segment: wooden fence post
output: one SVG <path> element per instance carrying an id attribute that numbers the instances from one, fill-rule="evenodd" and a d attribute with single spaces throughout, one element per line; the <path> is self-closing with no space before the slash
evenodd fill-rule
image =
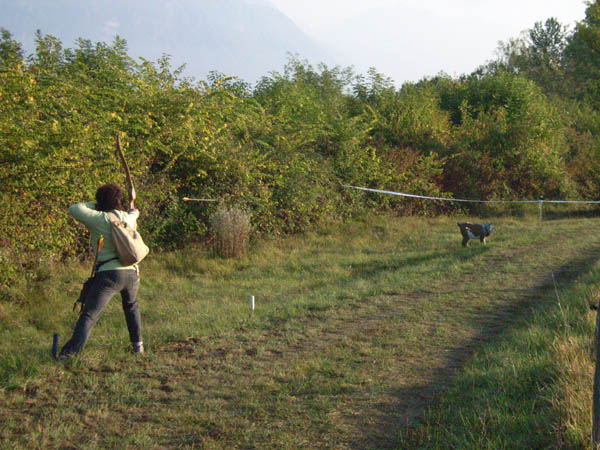
<path id="1" fill-rule="evenodd" d="M 600 309 L 599 307 L 597 314 L 595 336 L 594 342 L 595 366 L 593 386 L 593 415 L 592 440 L 594 449 L 600 449 Z"/>

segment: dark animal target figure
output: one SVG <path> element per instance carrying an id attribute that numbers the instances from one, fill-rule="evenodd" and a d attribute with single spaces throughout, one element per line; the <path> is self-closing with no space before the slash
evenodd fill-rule
<path id="1" fill-rule="evenodd" d="M 485 244 L 486 242 L 485 238 L 489 236 L 492 232 L 494 230 L 494 226 L 491 224 L 476 224 L 466 222 L 462 223 L 457 223 L 460 229 L 463 238 L 462 242 L 462 246 L 468 246 L 468 241 L 471 239 L 479 239 L 482 244 Z"/>

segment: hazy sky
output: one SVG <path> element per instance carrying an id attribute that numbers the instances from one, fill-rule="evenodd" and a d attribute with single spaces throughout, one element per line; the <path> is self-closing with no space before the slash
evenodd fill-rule
<path id="1" fill-rule="evenodd" d="M 312 37 L 347 55 L 339 64 L 355 66 L 359 73 L 371 66 L 400 83 L 404 81 L 416 81 L 424 76 L 432 76 L 442 71 L 454 76 L 470 72 L 495 56 L 499 41 L 505 41 L 519 36 L 520 32 L 532 28 L 535 22 L 554 17 L 572 29 L 575 22 L 584 19 L 586 6 L 584 0 L 341 0 L 271 0 L 276 6 Z"/>

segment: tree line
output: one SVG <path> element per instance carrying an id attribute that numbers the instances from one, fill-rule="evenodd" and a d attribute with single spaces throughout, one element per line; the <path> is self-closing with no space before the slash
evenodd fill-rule
<path id="1" fill-rule="evenodd" d="M 87 243 L 64 211 L 69 204 L 91 198 L 99 184 L 124 180 L 115 153 L 115 136 L 119 133 L 136 183 L 145 239 L 154 247 L 175 248 L 189 241 L 203 241 L 209 232 L 209 218 L 216 206 L 183 203 L 182 197 L 210 197 L 250 212 L 255 233 L 274 234 L 301 232 L 335 220 L 373 210 L 410 214 L 449 212 L 450 205 L 381 196 L 341 189 L 342 183 L 428 195 L 485 199 L 535 199 L 540 195 L 557 199 L 598 199 L 600 195 L 600 0 L 588 4 L 585 17 L 571 30 L 554 19 L 536 23 L 528 33 L 500 44 L 498 57 L 469 74 L 454 78 L 442 73 L 396 88 L 391 79 L 373 69 L 358 75 L 350 68 L 315 66 L 292 55 L 283 70 L 264 77 L 255 85 L 214 72 L 201 82 L 183 76 L 183 68 L 172 68 L 168 58 L 135 61 L 127 53 L 126 41 L 118 37 L 110 44 L 79 39 L 75 48 L 64 48 L 59 39 L 37 32 L 35 53 L 28 56 L 7 29 L 0 29 L 0 211 L 4 232 L 0 237 L 0 285 L 5 285 L 37 263 L 83 253 Z"/>

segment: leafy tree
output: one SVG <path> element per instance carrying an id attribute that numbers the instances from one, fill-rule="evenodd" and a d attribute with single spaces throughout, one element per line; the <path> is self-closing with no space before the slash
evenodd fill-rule
<path id="1" fill-rule="evenodd" d="M 36 47 L 36 51 L 30 60 L 32 67 L 36 67 L 36 70 L 41 70 L 50 73 L 57 73 L 64 68 L 65 60 L 61 41 L 55 37 L 50 35 L 43 36 L 40 30 L 37 30 L 35 39 Z"/>
<path id="2" fill-rule="evenodd" d="M 529 33 L 531 44 L 530 50 L 531 60 L 530 68 L 526 75 L 543 87 L 546 92 L 551 93 L 556 92 L 565 93 L 565 83 L 566 79 L 564 71 L 564 51 L 566 47 L 568 35 L 568 28 L 562 25 L 554 18 L 549 18 L 544 24 L 537 22 Z"/>
<path id="3" fill-rule="evenodd" d="M 536 22 L 533 29 L 528 32 L 532 43 L 532 57 L 542 65 L 558 69 L 562 62 L 563 54 L 567 41 L 567 34 L 568 30 L 566 26 L 560 24 L 556 18 L 548 18 L 544 24 L 541 22 Z"/>
<path id="4" fill-rule="evenodd" d="M 12 39 L 11 33 L 7 30 L 1 27 L 0 28 L 0 70 L 8 70 L 15 67 L 23 61 L 23 51 L 20 43 Z"/>
<path id="5" fill-rule="evenodd" d="M 352 90 L 355 98 L 359 103 L 375 106 L 378 100 L 387 93 L 392 92 L 395 90 L 392 79 L 380 73 L 372 66 L 368 71 L 366 77 L 362 75 L 357 75 L 352 86 Z"/>
<path id="6" fill-rule="evenodd" d="M 574 33 L 569 42 L 565 51 L 567 59 L 569 74 L 576 81 L 576 85 L 581 98 L 591 102 L 597 106 L 600 106 L 600 0 L 596 0 L 589 3 L 586 12 L 586 17 L 580 22 L 576 26 Z"/>
<path id="7" fill-rule="evenodd" d="M 478 75 L 493 74 L 507 71 L 524 76 L 536 82 L 547 94 L 556 95 L 567 95 L 571 92 L 570 81 L 565 71 L 565 51 L 570 35 L 568 28 L 552 17 L 543 22 L 536 22 L 533 28 L 529 30 L 520 37 L 501 42 L 498 49 L 499 59 L 478 70 Z"/>

